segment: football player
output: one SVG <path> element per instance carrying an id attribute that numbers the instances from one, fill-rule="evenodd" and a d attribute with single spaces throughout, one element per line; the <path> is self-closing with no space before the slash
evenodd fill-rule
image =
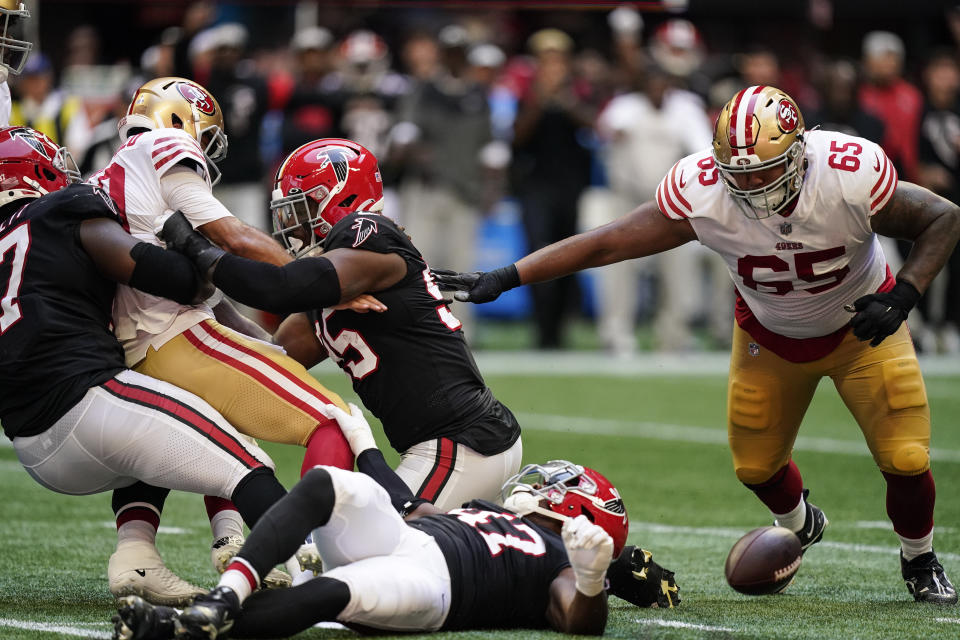
<path id="1" fill-rule="evenodd" d="M 738 290 L 726 413 L 736 476 L 770 509 L 777 523 L 797 532 L 804 550 L 820 539 L 828 522 L 822 511 L 810 503 L 790 453 L 802 419 L 821 378 L 829 375 L 862 431 L 887 485 L 886 510 L 900 539 L 902 576 L 915 600 L 945 604 L 957 603 L 957 596 L 933 550 L 934 483 L 929 460 L 930 418 L 926 393 L 905 318 L 950 255 L 960 235 L 960 208 L 916 185 L 898 181 L 895 169 L 880 147 L 868 140 L 833 132 L 806 129 L 796 102 L 775 87 L 752 86 L 736 94 L 717 116 L 712 147 L 682 159 L 664 176 L 655 198 L 615 222 L 550 245 L 510 265 L 483 274 L 438 274 L 460 300 L 485 302 L 514 287 L 628 259 L 654 254 L 696 240 L 722 255 Z M 876 234 L 912 241 L 914 247 L 896 277 L 889 271 Z"/>
<path id="2" fill-rule="evenodd" d="M 349 375 L 360 399 L 381 421 L 391 445 L 403 455 L 397 473 L 420 496 L 448 510 L 475 496 L 494 500 L 504 480 L 518 470 L 522 455 L 520 428 L 511 411 L 495 398 L 479 373 L 458 321 L 445 303 L 420 252 L 397 224 L 382 215 L 383 191 L 376 158 L 363 146 L 344 139 L 320 139 L 302 146 L 290 154 L 278 170 L 271 206 L 277 236 L 299 259 L 281 267 L 227 255 L 204 240 L 179 216 L 170 217 L 164 228 L 168 247 L 181 249 L 196 257 L 202 253 L 205 273 L 216 259 L 212 279 L 226 294 L 247 305 L 278 313 L 291 313 L 276 333 L 275 341 L 307 368 L 329 356 Z M 362 293 L 374 293 L 387 309 L 381 313 L 359 313 L 331 308 Z"/>
<path id="3" fill-rule="evenodd" d="M 0 174 L 4 175 L 0 201 L 0 279 L 4 283 L 0 311 L 0 419 L 21 463 L 38 483 L 61 494 L 82 495 L 137 485 L 146 494 L 160 486 L 232 499 L 250 526 L 285 492 L 273 473 L 273 463 L 260 448 L 246 440 L 206 402 L 184 390 L 126 368 L 122 348 L 110 330 L 112 306 L 118 282 L 187 304 L 196 299 L 202 281 L 188 259 L 132 237 L 121 227 L 123 219 L 110 198 L 97 186 L 69 183 L 80 178 L 68 154 L 41 133 L 22 127 L 0 128 Z M 165 568 L 154 546 L 155 528 L 135 530 L 129 545 L 139 551 L 139 569 L 157 583 L 180 580 Z"/>
<path id="4" fill-rule="evenodd" d="M 319 384 L 304 368 L 275 347 L 221 325 L 207 304 L 183 304 L 121 286 L 117 293 L 114 312 L 115 333 L 124 347 L 127 365 L 138 372 L 168 382 L 201 396 L 242 433 L 255 438 L 307 447 L 303 470 L 320 463 L 353 469 L 353 457 L 334 421 L 328 417 L 327 407 L 332 404 L 344 406 L 340 398 Z M 184 212 L 191 224 L 217 244 L 236 254 L 282 264 L 290 258 L 269 236 L 239 221 L 212 195 L 211 186 L 220 177 L 215 163 L 226 156 L 228 144 L 219 103 L 201 86 L 184 78 L 167 77 L 148 81 L 138 89 L 118 127 L 124 142 L 107 166 L 88 180 L 106 191 L 116 203 L 125 226 L 136 239 L 159 245 L 155 235 L 164 215 L 177 209 Z M 140 559 L 125 548 L 131 529 L 157 525 L 160 515 L 159 499 L 123 489 L 113 497 L 118 527 L 118 548 L 109 571 L 112 592 L 117 595 L 129 590 L 149 590 L 155 602 L 184 604 L 199 590 L 188 583 L 152 584 L 140 574 Z M 242 520 L 228 501 L 210 498 L 206 501 L 214 539 L 211 553 L 214 566 L 220 570 L 242 542 Z M 289 578 L 275 572 L 271 579 L 288 583 Z"/>
<path id="5" fill-rule="evenodd" d="M 339 621 L 359 630 L 410 632 L 494 628 L 551 628 L 564 633 L 603 634 L 607 615 L 606 579 L 609 575 L 612 593 L 620 595 L 616 586 L 628 581 L 655 595 L 642 606 L 673 606 L 680 601 L 673 574 L 656 565 L 647 551 L 623 548 L 629 524 L 622 498 L 607 478 L 595 470 L 560 460 L 525 467 L 502 485 L 503 506 L 477 499 L 446 512 L 415 496 L 386 463 L 360 410 L 351 404 L 351 414 L 335 410 L 356 455 L 363 475 L 326 467 L 315 467 L 255 528 L 215 589 L 178 615 L 173 609 L 151 606 L 135 596 L 123 600 L 114 619 L 118 639 L 182 637 L 205 638 L 287 637 L 322 621 Z M 255 592 L 262 571 L 290 551 L 310 530 L 325 565 L 323 575 L 290 590 Z"/>
<path id="6" fill-rule="evenodd" d="M 23 39 L 25 20 L 30 17 L 30 13 L 20 0 L 0 0 L 0 126 L 5 127 L 9 125 L 12 103 L 10 91 L 7 80 L 10 73 L 18 74 L 22 71 L 32 47 L 32 43 Z"/>

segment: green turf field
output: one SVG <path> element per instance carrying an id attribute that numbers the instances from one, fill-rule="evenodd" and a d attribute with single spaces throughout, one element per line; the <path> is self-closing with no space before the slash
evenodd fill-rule
<path id="1" fill-rule="evenodd" d="M 795 456 L 814 500 L 832 521 L 823 541 L 808 553 L 793 585 L 784 595 L 755 598 L 735 594 L 724 582 L 723 566 L 728 548 L 745 531 L 768 523 L 769 513 L 734 477 L 725 442 L 724 418 L 725 378 L 716 358 L 701 365 L 698 360 L 654 360 L 645 368 L 612 363 L 604 376 L 603 359 L 550 361 L 519 353 L 511 359 L 479 362 L 496 394 L 516 412 L 524 428 L 524 461 L 564 457 L 602 470 L 623 492 L 631 522 L 630 541 L 652 550 L 657 561 L 675 571 L 684 602 L 675 610 L 639 610 L 614 598 L 606 636 L 624 638 L 957 638 L 960 634 L 960 607 L 938 608 L 913 603 L 899 576 L 896 539 L 885 516 L 883 484 L 858 431 L 830 384 L 822 385 L 802 429 Z M 36 485 L 21 467 L 9 447 L 0 448 L 4 496 L 0 510 L 0 638 L 109 637 L 112 608 L 104 574 L 114 540 L 109 495 L 73 498 L 57 495 Z M 939 373 L 926 378 L 934 418 L 933 467 L 939 489 L 936 550 L 956 583 L 960 570 L 960 374 Z M 216 582 L 208 554 L 210 535 L 200 497 L 172 494 L 166 508 L 159 546 L 170 567 L 189 580 L 206 585 Z M 299 449 L 266 445 L 279 466 L 281 479 L 289 487 L 299 473 Z M 446 634 L 434 637 L 536 638 L 555 634 L 520 632 Z M 346 378 L 321 366 L 318 377 L 336 391 L 347 391 Z M 343 638 L 352 632 L 314 629 L 299 638 Z"/>

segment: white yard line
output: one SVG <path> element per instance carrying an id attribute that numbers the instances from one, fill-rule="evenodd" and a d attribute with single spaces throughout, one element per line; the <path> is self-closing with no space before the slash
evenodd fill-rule
<path id="1" fill-rule="evenodd" d="M 99 631 L 61 624 L 55 623 L 44 623 L 4 618 L 0 618 L 0 626 L 32 631 L 53 633 L 57 633 L 87 638 L 101 638 L 108 639 L 112 637 L 112 632 Z"/>
<path id="2" fill-rule="evenodd" d="M 727 432 L 720 429 L 655 422 L 580 417 L 521 412 L 516 414 L 522 428 L 531 430 L 625 437 L 639 437 L 659 440 L 692 442 L 728 446 Z M 794 446 L 794 450 L 863 456 L 871 456 L 864 442 L 828 438 L 798 436 Z M 932 448 L 930 459 L 941 462 L 960 462 L 960 450 Z"/>
<path id="3" fill-rule="evenodd" d="M 702 631 L 725 632 L 729 633 L 737 631 L 731 628 L 675 621 L 656 619 L 635 619 L 635 622 L 639 624 L 684 629 L 690 629 Z"/>

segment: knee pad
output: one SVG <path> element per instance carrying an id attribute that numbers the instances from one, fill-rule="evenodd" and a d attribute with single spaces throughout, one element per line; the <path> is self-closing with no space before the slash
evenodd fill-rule
<path id="1" fill-rule="evenodd" d="M 747 486 L 760 485 L 770 480 L 776 471 L 776 469 L 770 469 L 753 467 L 737 466 L 734 470 L 739 481 Z"/>
<path id="2" fill-rule="evenodd" d="M 898 446 L 889 460 L 880 464 L 881 470 L 898 475 L 914 476 L 923 473 L 929 469 L 930 460 L 928 447 L 916 442 L 910 442 Z"/>

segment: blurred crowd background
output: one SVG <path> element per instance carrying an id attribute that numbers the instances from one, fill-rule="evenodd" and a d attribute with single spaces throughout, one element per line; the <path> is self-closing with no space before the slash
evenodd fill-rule
<path id="1" fill-rule="evenodd" d="M 105 165 L 119 143 L 116 125 L 137 85 L 152 77 L 175 75 L 197 80 L 217 98 L 225 114 L 229 150 L 215 194 L 242 220 L 269 231 L 268 201 L 277 164 L 294 148 L 317 137 L 351 137 L 377 154 L 389 195 L 385 213 L 401 222 L 432 266 L 461 270 L 490 269 L 580 230 L 611 221 L 654 195 L 656 185 L 677 159 L 710 145 L 715 113 L 738 89 L 755 84 L 776 85 L 800 104 L 808 127 L 843 130 L 881 143 L 903 179 L 919 183 L 956 202 L 960 193 L 960 3 L 889 0 L 667 0 L 617 3 L 527 2 L 296 2 L 242 1 L 93 2 L 26 0 L 35 48 L 22 75 L 11 79 L 14 102 L 12 123 L 37 127 L 70 149 L 86 176 Z M 492 328 L 510 322 L 528 328 L 529 346 L 546 350 L 570 347 L 570 323 L 596 331 L 591 345 L 625 358 L 640 348 L 673 351 L 725 347 L 732 327 L 732 284 L 721 261 L 693 243 L 667 254 L 511 292 L 487 306 L 459 305 L 454 309 L 475 345 L 491 345 Z M 917 345 L 923 352 L 960 354 L 960 257 L 956 255 L 910 320 Z M 890 243 L 885 249 L 895 271 L 905 247 Z"/>

